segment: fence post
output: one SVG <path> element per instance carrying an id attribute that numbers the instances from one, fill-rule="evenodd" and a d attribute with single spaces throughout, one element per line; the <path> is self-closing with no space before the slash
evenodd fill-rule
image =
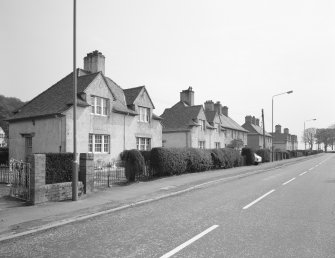
<path id="1" fill-rule="evenodd" d="M 28 156 L 28 161 L 31 165 L 30 178 L 30 201 L 32 205 L 43 202 L 44 194 L 41 193 L 41 188 L 44 184 L 45 186 L 46 165 L 46 158 L 45 154 L 33 154 Z"/>
<path id="2" fill-rule="evenodd" d="M 84 185 L 84 192 L 85 194 L 93 191 L 94 189 L 94 165 L 93 158 L 94 160 L 94 155 L 90 153 L 80 153 L 80 164 L 79 177 L 79 181 L 82 181 Z"/>

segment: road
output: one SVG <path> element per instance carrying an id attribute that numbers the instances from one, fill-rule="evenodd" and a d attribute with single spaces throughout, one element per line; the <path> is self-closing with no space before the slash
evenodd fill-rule
<path id="1" fill-rule="evenodd" d="M 221 182 L 183 194 L 79 222 L 74 223 L 32 235 L 0 243 L 0 257 L 164 257 L 305 257 L 335 258 L 335 154 L 324 154 L 285 167 L 226 182 Z"/>

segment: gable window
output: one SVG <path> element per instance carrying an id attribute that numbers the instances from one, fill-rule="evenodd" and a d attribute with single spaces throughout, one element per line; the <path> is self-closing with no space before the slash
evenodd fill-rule
<path id="1" fill-rule="evenodd" d="M 200 127 L 200 131 L 205 131 L 206 125 L 206 121 L 205 120 L 199 119 Z"/>
<path id="2" fill-rule="evenodd" d="M 205 141 L 199 141 L 199 146 L 197 146 L 201 149 L 205 149 Z"/>
<path id="3" fill-rule="evenodd" d="M 137 150 L 150 150 L 151 148 L 151 140 L 150 138 L 136 137 L 136 146 Z"/>
<path id="4" fill-rule="evenodd" d="M 94 153 L 109 153 L 110 151 L 110 136 L 108 135 L 90 134 L 89 135 L 89 139 L 88 146 L 89 152 Z"/>
<path id="5" fill-rule="evenodd" d="M 109 103 L 108 99 L 95 96 L 91 96 L 91 114 L 102 115 L 107 115 L 108 113 L 108 107 Z"/>
<path id="6" fill-rule="evenodd" d="M 145 107 L 138 107 L 139 113 L 138 121 L 141 122 L 146 122 L 146 123 L 150 121 L 150 109 Z"/>

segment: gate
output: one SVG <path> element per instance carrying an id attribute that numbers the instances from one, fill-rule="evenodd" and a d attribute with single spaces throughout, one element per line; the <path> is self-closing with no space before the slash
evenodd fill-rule
<path id="1" fill-rule="evenodd" d="M 30 176 L 31 168 L 30 163 L 28 163 L 11 159 L 9 164 L 10 180 L 11 187 L 10 188 L 10 194 L 12 197 L 27 201 L 30 201 Z"/>

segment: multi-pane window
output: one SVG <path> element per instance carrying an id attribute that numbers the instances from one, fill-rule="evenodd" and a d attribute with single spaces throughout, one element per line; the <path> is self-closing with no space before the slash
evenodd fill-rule
<path id="1" fill-rule="evenodd" d="M 110 151 L 110 136 L 108 135 L 90 134 L 89 135 L 89 141 L 88 146 L 89 152 L 96 153 L 109 153 Z"/>
<path id="2" fill-rule="evenodd" d="M 25 141 L 26 155 L 28 155 L 32 153 L 32 138 L 30 135 L 29 137 L 25 137 Z"/>
<path id="3" fill-rule="evenodd" d="M 199 141 L 199 148 L 201 149 L 205 149 L 205 141 Z"/>
<path id="4" fill-rule="evenodd" d="M 221 147 L 221 146 L 220 142 L 215 142 L 215 147 L 216 149 L 220 149 Z"/>
<path id="5" fill-rule="evenodd" d="M 138 121 L 143 122 L 149 122 L 150 120 L 150 109 L 148 108 L 143 107 L 139 107 L 138 110 L 139 110 L 139 114 Z"/>
<path id="6" fill-rule="evenodd" d="M 221 132 L 219 131 L 220 127 L 220 124 L 219 123 L 215 123 L 215 132 Z"/>
<path id="7" fill-rule="evenodd" d="M 91 112 L 92 114 L 101 115 L 107 115 L 108 113 L 108 103 L 109 105 L 108 99 L 95 96 L 91 96 Z"/>
<path id="8" fill-rule="evenodd" d="M 136 146 L 138 150 L 150 150 L 151 148 L 151 139 L 149 138 L 137 137 L 136 140 Z"/>

